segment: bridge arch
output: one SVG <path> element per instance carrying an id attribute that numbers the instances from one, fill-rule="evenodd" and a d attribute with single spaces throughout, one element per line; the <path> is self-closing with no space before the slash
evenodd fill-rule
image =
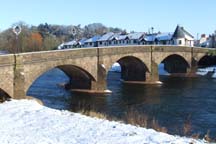
<path id="1" fill-rule="evenodd" d="M 175 51 L 177 52 L 153 52 L 153 59 L 155 63 L 159 65 L 163 60 L 170 56 L 174 55 L 179 56 L 187 62 L 190 67 L 191 65 L 191 57 L 192 57 L 191 53 L 185 52 L 179 52 Z"/>
<path id="2" fill-rule="evenodd" d="M 183 56 L 177 54 L 174 54 L 170 55 L 163 59 L 163 60 L 160 62 L 164 64 L 164 69 L 169 73 L 187 73 L 188 69 L 189 67 L 190 69 L 190 64 L 188 62 Z"/>
<path id="3" fill-rule="evenodd" d="M 4 102 L 6 100 L 10 99 L 11 97 L 6 91 L 1 88 L 0 89 L 0 102 Z"/>
<path id="4" fill-rule="evenodd" d="M 206 67 L 216 65 L 216 56 L 210 55 L 205 55 L 199 59 L 197 63 L 198 67 Z"/>
<path id="5" fill-rule="evenodd" d="M 64 72 L 69 78 L 70 80 L 68 84 L 68 88 L 81 89 L 91 89 L 91 83 L 92 81 L 96 81 L 96 77 L 87 70 L 80 66 L 69 64 L 63 64 L 61 65 L 57 65 L 45 67 L 44 68 L 37 71 L 35 71 L 28 76 L 28 81 L 26 81 L 26 89 L 25 93 L 27 94 L 28 91 L 31 85 L 41 76 L 48 71 L 52 69 L 57 68 Z"/>
<path id="6" fill-rule="evenodd" d="M 116 61 L 116 62 L 120 64 L 121 68 L 121 79 L 123 79 L 125 81 L 146 81 L 146 73 L 149 73 L 149 70 L 146 64 L 140 59 L 136 57 L 132 56 L 125 56 L 123 57 L 122 57 Z"/>

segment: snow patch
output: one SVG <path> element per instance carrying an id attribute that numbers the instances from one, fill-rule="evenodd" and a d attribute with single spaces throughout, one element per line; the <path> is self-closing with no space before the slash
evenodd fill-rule
<path id="1" fill-rule="evenodd" d="M 203 76 L 207 75 L 209 71 L 210 72 L 214 72 L 212 76 L 212 78 L 216 78 L 216 66 L 210 66 L 212 67 L 200 68 L 198 69 L 196 73 L 197 74 Z"/>
<path id="2" fill-rule="evenodd" d="M 51 109 L 44 106 L 39 105 L 36 101 L 30 100 L 13 100 L 11 101 L 0 104 L 0 128 L 0 143 L 3 144 L 19 143 L 20 144 L 36 144 L 40 143 L 47 144 L 93 144 L 97 143 L 110 144 L 137 144 L 146 143 L 151 144 L 174 143 L 179 143 L 183 144 L 194 143 L 199 144 L 206 142 L 202 140 L 194 140 L 194 139 L 170 135 L 165 133 L 157 132 L 155 130 L 143 128 L 111 121 L 94 118 L 89 117 L 67 111 L 63 111 Z"/>

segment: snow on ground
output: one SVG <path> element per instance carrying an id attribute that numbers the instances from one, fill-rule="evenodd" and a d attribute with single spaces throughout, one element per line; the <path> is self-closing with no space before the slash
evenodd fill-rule
<path id="1" fill-rule="evenodd" d="M 198 69 L 196 73 L 196 74 L 204 76 L 205 75 L 209 72 L 213 72 L 215 69 L 216 71 L 216 66 L 210 66 L 212 67 L 200 68 Z M 216 73 L 214 72 L 214 75 L 213 73 L 212 78 L 216 78 Z"/>
<path id="2" fill-rule="evenodd" d="M 78 114 L 73 113 L 68 111 L 63 111 L 51 109 L 44 106 L 39 105 L 36 101 L 30 100 L 14 100 L 0 104 L 0 143 L 3 144 L 142 144 L 146 143 L 148 144 L 152 143 L 157 144 L 167 143 L 180 144 L 187 144 L 191 142 L 198 144 L 205 142 L 201 140 L 195 140 L 183 137 L 169 135 L 164 133 L 153 131 L 155 130 L 142 128 L 130 125 L 126 125 L 118 122 L 112 122 L 95 118 L 92 118 Z"/>

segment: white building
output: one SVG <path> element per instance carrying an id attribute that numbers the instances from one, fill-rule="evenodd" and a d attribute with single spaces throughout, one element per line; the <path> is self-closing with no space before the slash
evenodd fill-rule
<path id="1" fill-rule="evenodd" d="M 176 28 L 172 38 L 173 38 L 173 43 L 174 45 L 185 46 L 194 46 L 194 37 L 182 27 L 180 27 L 179 24 Z"/>

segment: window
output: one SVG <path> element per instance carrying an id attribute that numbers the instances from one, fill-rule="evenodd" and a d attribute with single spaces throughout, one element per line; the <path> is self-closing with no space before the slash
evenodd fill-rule
<path id="1" fill-rule="evenodd" d="M 182 43 L 181 39 L 180 41 L 179 39 L 179 45 L 183 44 Z"/>
<path id="2" fill-rule="evenodd" d="M 102 41 L 100 41 L 100 45 L 102 45 Z"/>
<path id="3" fill-rule="evenodd" d="M 92 46 L 92 42 L 90 42 L 89 45 Z"/>

